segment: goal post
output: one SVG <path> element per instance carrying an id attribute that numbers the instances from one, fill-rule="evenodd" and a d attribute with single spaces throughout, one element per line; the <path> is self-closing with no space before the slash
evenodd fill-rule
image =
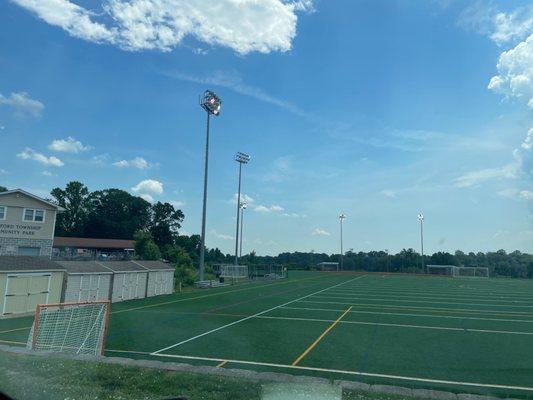
<path id="1" fill-rule="evenodd" d="M 489 278 L 489 268 L 485 267 L 462 267 L 451 265 L 427 265 L 427 273 L 431 275 L 435 275 L 448 276 L 458 278 L 466 277 L 479 278 Z"/>
<path id="2" fill-rule="evenodd" d="M 45 304 L 37 305 L 34 322 L 29 334 L 27 348 L 44 351 L 92 355 L 103 355 L 107 333 L 111 301 L 97 301 L 95 302 L 80 302 Z"/>

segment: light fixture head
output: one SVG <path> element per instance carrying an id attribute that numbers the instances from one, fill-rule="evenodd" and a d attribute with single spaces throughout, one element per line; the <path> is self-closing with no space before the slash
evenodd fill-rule
<path id="1" fill-rule="evenodd" d="M 246 154 L 241 152 L 237 152 L 235 156 L 235 160 L 240 163 L 244 163 L 245 164 L 249 162 L 251 158 L 250 156 Z"/>
<path id="2" fill-rule="evenodd" d="M 240 208 L 242 209 L 246 209 L 247 207 L 247 203 L 244 201 L 240 203 Z"/>
<path id="3" fill-rule="evenodd" d="M 418 213 L 417 217 L 419 221 L 423 221 L 424 220 L 424 216 L 422 212 Z"/>
<path id="4" fill-rule="evenodd" d="M 346 215 L 342 213 L 339 215 L 339 218 L 342 222 L 346 217 Z"/>
<path id="5" fill-rule="evenodd" d="M 204 110 L 210 114 L 217 116 L 220 114 L 221 107 L 222 101 L 213 91 L 206 90 L 200 100 L 200 104 Z"/>

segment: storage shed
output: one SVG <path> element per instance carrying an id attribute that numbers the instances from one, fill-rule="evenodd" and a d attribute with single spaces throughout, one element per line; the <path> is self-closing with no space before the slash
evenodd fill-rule
<path id="1" fill-rule="evenodd" d="M 146 297 L 146 289 L 148 277 L 148 270 L 142 266 L 134 262 L 128 261 L 114 261 L 104 262 L 94 261 L 94 263 L 107 269 L 108 271 L 113 272 L 112 285 L 111 301 L 116 302 L 126 300 L 137 299 Z"/>
<path id="2" fill-rule="evenodd" d="M 158 261 L 134 260 L 133 262 L 143 267 L 148 270 L 148 279 L 146 296 L 149 297 L 165 294 L 172 294 L 174 287 L 174 265 Z"/>
<path id="3" fill-rule="evenodd" d="M 111 292 L 111 285 L 113 274 L 109 269 L 95 262 L 89 261 L 57 261 L 66 271 L 62 302 L 75 302 L 94 301 L 109 300 Z"/>
<path id="4" fill-rule="evenodd" d="M 34 312 L 38 304 L 47 304 L 60 302 L 63 282 L 65 272 L 62 266 L 46 257 L 22 256 L 0 256 L 0 310 L 2 316 L 14 314 L 30 313 Z"/>

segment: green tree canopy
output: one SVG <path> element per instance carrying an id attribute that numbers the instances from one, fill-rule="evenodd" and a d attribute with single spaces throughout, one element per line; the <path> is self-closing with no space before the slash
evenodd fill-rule
<path id="1" fill-rule="evenodd" d="M 154 242 L 152 237 L 149 231 L 139 230 L 133 234 L 136 257 L 137 256 L 139 259 L 146 260 L 157 260 L 161 258 L 161 254 L 159 249 Z"/>
<path id="2" fill-rule="evenodd" d="M 67 184 L 65 189 L 55 188 L 50 192 L 57 204 L 66 210 L 58 215 L 56 225 L 56 236 L 83 236 L 85 233 L 85 229 L 88 218 L 91 205 L 89 199 L 90 192 L 86 186 L 80 182 L 76 181 L 72 181 Z"/>
<path id="3" fill-rule="evenodd" d="M 181 210 L 177 210 L 169 203 L 156 202 L 152 207 L 151 212 L 152 210 L 151 220 L 149 228 L 155 243 L 161 248 L 174 243 L 178 235 L 178 231 L 184 218 L 184 214 Z"/>

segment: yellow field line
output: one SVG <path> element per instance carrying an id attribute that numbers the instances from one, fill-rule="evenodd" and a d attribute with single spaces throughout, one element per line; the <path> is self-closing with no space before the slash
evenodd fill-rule
<path id="1" fill-rule="evenodd" d="M 290 365 L 295 366 L 302 360 L 302 359 L 306 357 L 309 352 L 314 349 L 319 342 L 338 324 L 345 315 L 349 313 L 353 306 L 350 306 L 344 311 L 342 315 L 329 326 L 311 345 Z"/>
<path id="2" fill-rule="evenodd" d="M 192 300 L 202 299 L 225 294 L 251 290 L 264 287 L 268 287 L 276 285 L 286 284 L 290 283 L 303 281 L 307 280 L 323 278 L 323 276 L 314 276 L 314 277 L 298 279 L 299 280 L 290 280 L 282 282 L 263 285 L 259 286 L 255 286 L 239 289 L 208 294 L 206 295 L 199 296 L 159 303 L 125 309 L 124 310 L 112 311 L 111 314 L 116 314 L 125 312 L 154 307 Z"/>
<path id="3" fill-rule="evenodd" d="M 222 367 L 226 364 L 227 364 L 228 361 L 223 361 L 216 366 L 218 367 L 220 367 L 218 368 Z"/>
<path id="4" fill-rule="evenodd" d="M 32 328 L 30 327 L 20 327 L 22 328 L 17 328 L 8 330 L 0 331 L 0 334 L 12 332 L 20 330 L 24 330 Z"/>

